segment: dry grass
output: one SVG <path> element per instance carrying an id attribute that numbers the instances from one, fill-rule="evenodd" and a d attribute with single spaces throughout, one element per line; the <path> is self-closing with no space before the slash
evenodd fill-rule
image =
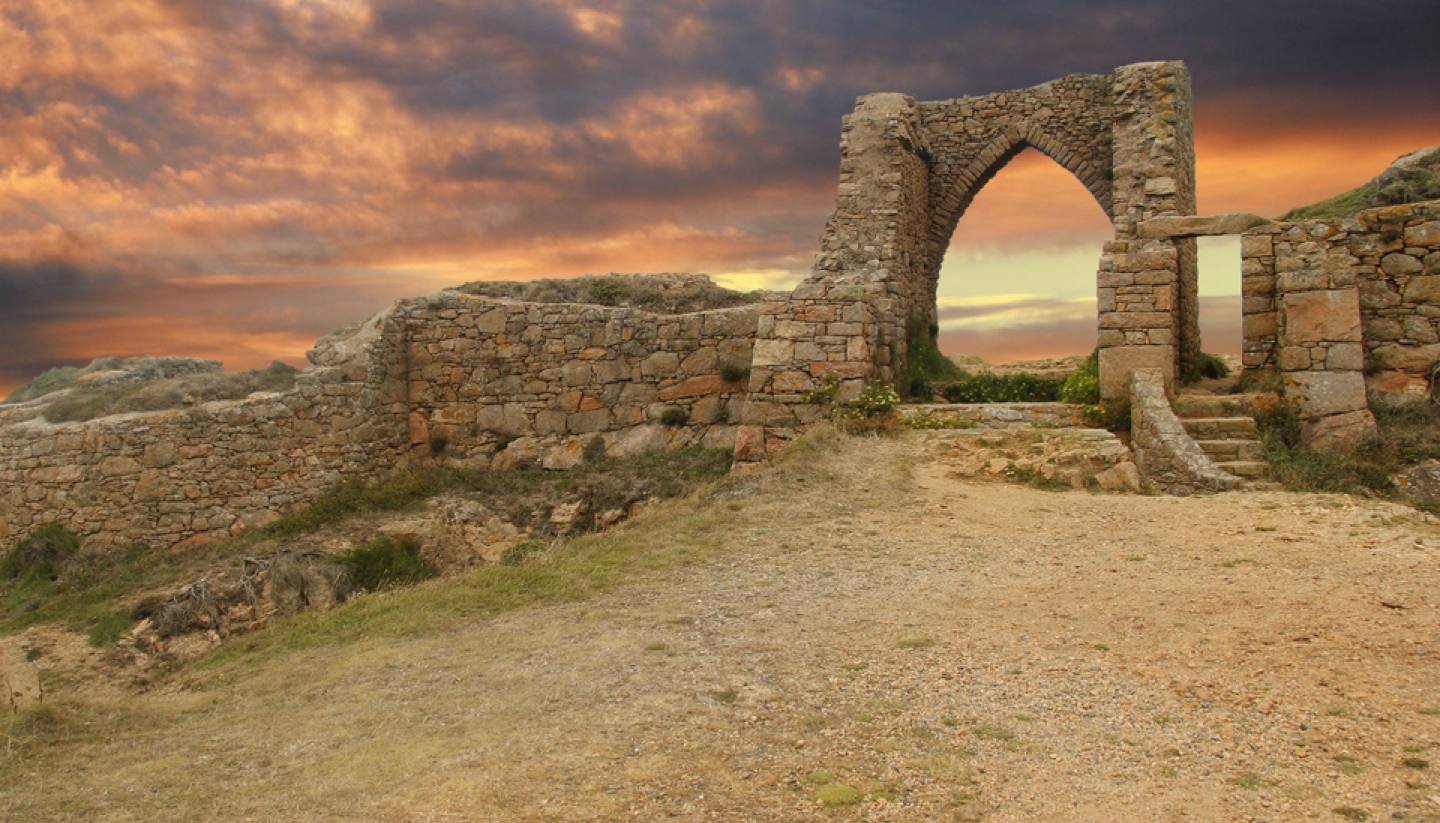
<path id="1" fill-rule="evenodd" d="M 739 306 L 767 299 L 765 292 L 739 292 L 724 288 L 706 280 L 695 279 L 680 281 L 646 275 L 612 274 L 560 279 L 547 279 L 520 282 L 498 281 L 479 281 L 466 284 L 459 289 L 464 293 L 539 303 L 585 303 L 636 308 L 659 314 L 676 314 Z"/>
<path id="2" fill-rule="evenodd" d="M 293 387 L 298 372 L 295 368 L 277 361 L 264 369 L 236 372 L 202 372 L 148 382 L 114 382 L 91 386 L 81 385 L 75 387 L 65 396 L 50 404 L 44 411 L 45 418 L 52 422 L 84 421 L 115 414 L 176 409 L 211 401 L 240 399 L 258 392 L 279 392 Z"/>

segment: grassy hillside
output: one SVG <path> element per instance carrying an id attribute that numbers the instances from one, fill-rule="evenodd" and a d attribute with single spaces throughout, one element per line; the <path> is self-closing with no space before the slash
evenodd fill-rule
<path id="1" fill-rule="evenodd" d="M 1346 216 L 1371 207 L 1400 204 L 1440 198 L 1440 151 L 1435 151 L 1408 168 L 1399 170 L 1383 186 L 1374 186 L 1369 183 L 1319 202 L 1293 209 L 1283 215 L 1280 219 L 1292 221 L 1318 218 Z"/>

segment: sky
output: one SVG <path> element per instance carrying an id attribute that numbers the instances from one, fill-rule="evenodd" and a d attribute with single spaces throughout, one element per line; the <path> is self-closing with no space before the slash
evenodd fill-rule
<path id="1" fill-rule="evenodd" d="M 474 279 L 522 279 L 612 271 L 700 271 L 738 288 L 788 287 L 806 274 L 836 191 L 840 117 L 867 91 L 904 91 L 924 100 L 981 94 L 1143 60 L 1185 59 L 1194 77 L 1199 210 L 1275 214 L 1365 182 L 1401 152 L 1440 143 L 1440 53 L 1433 46 L 1440 4 L 1403 2 L 1017 0 L 1010 2 L 704 0 L 431 2 L 354 0 L 0 0 L 0 392 L 49 367 L 115 354 L 195 354 L 247 369 L 279 358 L 298 363 L 317 336 L 381 310 L 394 300 Z M 1027 151 L 995 178 L 961 221 L 941 275 L 942 343 L 947 349 L 1003 359 L 1086 351 L 1094 344 L 1093 273 L 1108 221 L 1078 183 L 1043 156 Z M 1209 350 L 1238 349 L 1238 277 L 1233 246 L 1202 251 L 1203 314 Z"/>

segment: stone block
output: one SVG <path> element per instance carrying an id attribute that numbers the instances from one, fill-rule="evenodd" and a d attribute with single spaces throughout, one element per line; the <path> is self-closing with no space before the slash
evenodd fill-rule
<path id="1" fill-rule="evenodd" d="M 1404 302 L 1411 303 L 1440 303 L 1440 275 L 1422 275 L 1411 277 L 1404 289 Z"/>
<path id="2" fill-rule="evenodd" d="M 1246 234 L 1241 237 L 1241 254 L 1243 258 L 1266 257 L 1273 255 L 1273 238 L 1267 234 Z"/>
<path id="3" fill-rule="evenodd" d="M 1296 371 L 1285 373 L 1286 397 L 1295 402 L 1303 418 L 1313 418 L 1359 410 L 1367 408 L 1366 386 L 1363 377 L 1359 372 Z"/>
<path id="4" fill-rule="evenodd" d="M 1127 346 L 1100 348 L 1100 372 L 1101 394 L 1104 399 L 1124 398 L 1129 396 L 1131 376 L 1136 369 L 1155 369 L 1160 372 L 1167 393 L 1173 390 L 1175 375 L 1175 348 L 1171 345 Z"/>
<path id="5" fill-rule="evenodd" d="M 1361 342 L 1361 330 L 1358 289 L 1321 290 L 1283 294 L 1280 298 L 1284 321 L 1281 336 L 1282 343 L 1295 344 L 1322 342 Z"/>
<path id="6" fill-rule="evenodd" d="M 1404 253 L 1395 252 L 1384 255 L 1380 260 L 1380 269 L 1390 276 L 1402 276 L 1418 274 L 1424 270 L 1424 266 L 1419 258 Z"/>
<path id="7" fill-rule="evenodd" d="M 1429 221 L 1407 228 L 1404 233 L 1404 240 L 1407 246 L 1422 247 L 1427 246 L 1431 247 L 1440 246 L 1440 221 Z"/>
<path id="8" fill-rule="evenodd" d="M 1328 370 L 1335 371 L 1361 371 L 1364 367 L 1364 349 L 1360 343 L 1338 343 L 1329 347 L 1326 353 L 1325 365 Z"/>
<path id="9" fill-rule="evenodd" d="M 1421 372 L 1427 370 L 1440 360 L 1440 344 L 1418 345 L 1407 345 L 1390 343 L 1376 347 L 1371 354 L 1371 358 L 1376 368 L 1410 372 Z"/>
<path id="10" fill-rule="evenodd" d="M 1358 409 L 1353 411 L 1302 421 L 1301 430 L 1302 438 L 1313 448 L 1321 450 L 1352 450 L 1374 440 L 1378 433 L 1375 418 L 1368 409 Z"/>
<path id="11" fill-rule="evenodd" d="M 755 342 L 753 353 L 752 365 L 761 367 L 790 365 L 794 359 L 796 343 L 788 340 L 772 339 L 760 339 Z"/>

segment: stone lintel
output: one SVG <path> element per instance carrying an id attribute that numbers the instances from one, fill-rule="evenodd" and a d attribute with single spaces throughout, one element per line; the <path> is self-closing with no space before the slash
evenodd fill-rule
<path id="1" fill-rule="evenodd" d="M 1142 221 L 1137 226 L 1137 235 L 1142 238 L 1151 239 L 1204 236 L 1239 235 L 1251 229 L 1271 223 L 1269 219 L 1250 213 L 1224 213 L 1213 215 L 1169 216 L 1157 217 Z"/>

